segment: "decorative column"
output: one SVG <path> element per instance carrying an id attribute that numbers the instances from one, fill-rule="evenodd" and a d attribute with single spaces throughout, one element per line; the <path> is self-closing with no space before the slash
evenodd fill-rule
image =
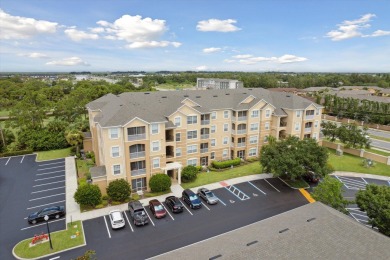
<path id="1" fill-rule="evenodd" d="M 180 186 L 181 182 L 181 167 L 179 167 L 178 170 L 178 183 Z"/>

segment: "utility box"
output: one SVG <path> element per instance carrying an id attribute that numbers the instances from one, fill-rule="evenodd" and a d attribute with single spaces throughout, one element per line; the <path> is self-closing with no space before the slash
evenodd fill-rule
<path id="1" fill-rule="evenodd" d="M 337 149 L 336 151 L 336 155 L 341 156 L 343 155 L 343 151 L 341 149 Z"/>

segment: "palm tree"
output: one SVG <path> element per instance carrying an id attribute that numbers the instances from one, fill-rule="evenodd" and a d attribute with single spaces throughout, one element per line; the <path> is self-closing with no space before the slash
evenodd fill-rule
<path id="1" fill-rule="evenodd" d="M 84 136 L 82 132 L 78 130 L 74 129 L 67 132 L 65 133 L 65 137 L 67 141 L 71 146 L 75 146 L 76 148 L 76 155 L 80 154 L 79 153 L 79 145 L 82 144 Z"/>

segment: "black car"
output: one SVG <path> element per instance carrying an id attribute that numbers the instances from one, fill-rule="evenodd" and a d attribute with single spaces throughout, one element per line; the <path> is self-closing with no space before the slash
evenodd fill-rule
<path id="1" fill-rule="evenodd" d="M 202 206 L 201 200 L 199 198 L 193 191 L 189 189 L 185 189 L 182 193 L 182 198 L 191 208 L 196 209 L 201 208 Z"/>
<path id="2" fill-rule="evenodd" d="M 64 206 L 55 206 L 53 207 L 45 208 L 37 212 L 30 214 L 27 219 L 30 224 L 36 224 L 37 222 L 44 221 L 44 217 L 47 215 L 51 220 L 53 218 L 58 219 L 66 215 Z"/>
<path id="3" fill-rule="evenodd" d="M 310 183 L 318 183 L 320 179 L 320 177 L 313 172 L 311 171 L 309 171 L 301 177 L 305 178 L 303 179 Z"/>
<path id="4" fill-rule="evenodd" d="M 128 202 L 128 207 L 130 215 L 133 221 L 134 225 L 138 226 L 140 225 L 144 225 L 149 223 L 149 219 L 142 204 L 138 201 Z"/>
<path id="5" fill-rule="evenodd" d="M 170 196 L 165 199 L 165 203 L 170 210 L 174 213 L 178 213 L 183 212 L 183 205 L 179 199 L 180 198 L 178 198 L 174 196 Z"/>

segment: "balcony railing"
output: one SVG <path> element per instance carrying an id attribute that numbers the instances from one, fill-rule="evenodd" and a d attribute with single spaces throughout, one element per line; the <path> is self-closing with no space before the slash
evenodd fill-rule
<path id="1" fill-rule="evenodd" d="M 314 119 L 314 115 L 305 115 L 305 119 L 307 120 L 311 120 Z"/>
<path id="2" fill-rule="evenodd" d="M 239 118 L 238 116 L 238 121 L 246 121 L 247 120 L 247 116 L 240 116 Z"/>
<path id="3" fill-rule="evenodd" d="M 211 135 L 207 134 L 202 134 L 201 137 L 201 139 L 209 139 L 209 136 Z"/>
<path id="4" fill-rule="evenodd" d="M 206 125 L 210 124 L 210 120 L 201 120 L 201 125 Z"/>
<path id="5" fill-rule="evenodd" d="M 166 142 L 174 142 L 174 136 L 166 136 Z"/>
<path id="6" fill-rule="evenodd" d="M 246 133 L 246 129 L 240 129 L 242 130 L 237 130 L 237 134 L 245 134 Z"/>
<path id="7" fill-rule="evenodd" d="M 238 144 L 237 142 L 237 147 L 242 147 L 246 146 L 246 142 L 239 142 Z"/>
<path id="8" fill-rule="evenodd" d="M 167 158 L 171 158 L 175 156 L 174 155 L 173 153 L 167 153 L 166 156 Z"/>
<path id="9" fill-rule="evenodd" d="M 310 126 L 309 128 L 305 128 L 304 132 L 305 130 L 305 133 L 313 131 L 312 130 L 312 128 Z"/>
<path id="10" fill-rule="evenodd" d="M 203 148 L 199 150 L 201 151 L 199 152 L 203 153 L 207 153 L 208 152 L 208 148 Z"/>
<path id="11" fill-rule="evenodd" d="M 286 127 L 287 126 L 287 122 L 280 122 L 280 125 L 278 126 L 282 127 Z"/>
<path id="12" fill-rule="evenodd" d="M 131 176 L 136 176 L 146 174 L 146 168 L 142 168 L 144 169 L 132 170 L 131 171 Z"/>
<path id="13" fill-rule="evenodd" d="M 130 153 L 130 159 L 140 158 L 141 157 L 145 157 L 145 151 L 141 151 L 143 152 L 136 152 Z"/>
<path id="14" fill-rule="evenodd" d="M 138 134 L 132 135 L 128 135 L 128 141 L 139 140 L 141 140 L 146 139 L 146 135 L 145 133 L 143 134 Z"/>

